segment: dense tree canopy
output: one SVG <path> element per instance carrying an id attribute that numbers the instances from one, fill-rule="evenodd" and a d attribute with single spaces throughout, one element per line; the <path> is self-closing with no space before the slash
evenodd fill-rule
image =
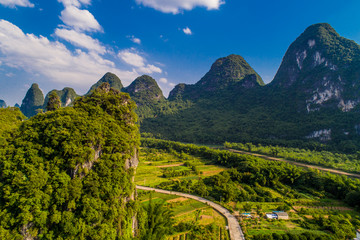
<path id="1" fill-rule="evenodd" d="M 22 123 L 19 129 L 15 130 L 14 136 L 8 139 L 8 146 L 0 150 L 0 216 L 1 220 L 0 229 L 0 239 L 129 239 L 133 236 L 132 229 L 133 219 L 137 207 L 134 201 L 134 186 L 132 180 L 136 163 L 136 150 L 139 144 L 138 127 L 135 123 L 137 118 L 134 112 L 135 105 L 126 94 L 110 89 L 108 85 L 103 85 L 89 96 L 78 99 L 74 107 L 62 108 L 37 115 Z"/>

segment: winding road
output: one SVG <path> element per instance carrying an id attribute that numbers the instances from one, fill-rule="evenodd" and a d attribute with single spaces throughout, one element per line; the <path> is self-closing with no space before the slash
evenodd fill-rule
<path id="1" fill-rule="evenodd" d="M 152 191 L 165 194 L 175 195 L 187 198 L 193 199 L 206 204 L 210 206 L 216 210 L 224 216 L 227 220 L 229 229 L 230 237 L 231 240 L 245 240 L 245 238 L 242 231 L 240 226 L 236 218 L 225 208 L 220 205 L 210 201 L 201 197 L 196 196 L 179 192 L 171 191 L 141 186 L 137 185 L 136 188 L 141 190 Z"/>
<path id="2" fill-rule="evenodd" d="M 316 165 L 312 165 L 298 162 L 284 159 L 280 158 L 271 157 L 269 156 L 256 153 L 249 152 L 231 149 L 225 148 L 227 150 L 235 153 L 242 154 L 250 155 L 262 158 L 268 160 L 279 161 L 284 162 L 295 165 L 303 167 L 317 169 L 323 171 L 325 171 L 336 174 L 348 176 L 349 177 L 360 178 L 360 174 L 346 172 L 344 171 L 334 169 L 322 167 Z"/>

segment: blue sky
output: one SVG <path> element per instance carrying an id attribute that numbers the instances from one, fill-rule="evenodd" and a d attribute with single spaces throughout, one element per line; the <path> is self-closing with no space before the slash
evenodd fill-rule
<path id="1" fill-rule="evenodd" d="M 360 43 L 360 0 L 348 0 L 343 2 L 328 0 L 279 1 L 205 0 L 0 0 L 0 99 L 4 99 L 9 105 L 20 104 L 31 83 L 37 82 L 45 94 L 52 89 L 61 89 L 65 87 L 72 87 L 80 94 L 84 94 L 92 84 L 108 71 L 113 72 L 119 76 L 125 86 L 129 85 L 138 75 L 147 74 L 155 78 L 166 96 L 176 83 L 195 83 L 205 74 L 216 59 L 233 53 L 243 56 L 262 77 L 267 84 L 272 80 L 289 45 L 311 24 L 322 22 L 329 22 L 340 35 Z"/>

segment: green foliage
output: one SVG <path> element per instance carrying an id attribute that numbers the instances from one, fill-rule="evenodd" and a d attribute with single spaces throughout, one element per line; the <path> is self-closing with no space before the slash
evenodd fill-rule
<path id="1" fill-rule="evenodd" d="M 243 143 L 231 143 L 227 142 L 223 145 L 227 148 L 230 148 L 269 155 L 281 157 L 290 160 L 328 167 L 332 168 L 339 169 L 351 172 L 360 172 L 360 157 L 358 153 L 354 154 L 350 154 L 336 153 L 322 150 L 312 150 L 306 149 L 285 147 L 273 146 L 264 146 L 260 144 L 256 145 L 249 143 L 241 144 Z M 250 144 L 251 148 L 249 149 Z"/>
<path id="2" fill-rule="evenodd" d="M 58 95 L 61 102 L 61 107 L 72 106 L 73 106 L 74 100 L 78 97 L 79 97 L 76 93 L 74 89 L 66 87 L 62 90 L 53 90 L 48 93 L 45 98 L 44 105 L 45 110 L 49 100 L 49 98 L 54 92 Z"/>
<path id="3" fill-rule="evenodd" d="M 140 219 L 141 223 L 140 223 L 143 227 L 140 231 L 141 235 L 140 239 L 145 240 L 162 240 L 166 239 L 166 235 L 171 234 L 174 222 L 173 217 L 173 212 L 165 207 L 164 204 L 166 202 L 160 202 L 156 203 L 152 201 L 152 197 L 150 193 L 149 203 L 143 207 L 144 213 Z"/>
<path id="4" fill-rule="evenodd" d="M 117 90 L 121 91 L 123 88 L 123 84 L 122 86 L 121 80 L 114 74 L 109 72 L 105 74 L 98 82 L 91 86 L 91 87 L 87 93 L 86 95 L 87 95 L 94 91 L 94 90 L 100 86 L 104 83 L 106 83 L 110 84 L 110 87 L 116 90 Z"/>
<path id="5" fill-rule="evenodd" d="M 228 151 L 212 149 L 207 147 L 162 140 L 152 139 L 142 139 L 142 145 L 144 146 L 181 152 L 203 157 L 214 161 L 218 164 L 237 169 L 221 173 L 220 174 L 209 178 L 207 186 L 214 186 L 208 190 L 213 197 L 218 200 L 221 195 L 224 201 L 230 201 L 238 199 L 239 201 L 254 200 L 257 199 L 249 199 L 248 193 L 244 193 L 235 186 L 234 182 L 244 183 L 253 186 L 263 186 L 278 189 L 283 189 L 286 185 L 300 190 L 314 192 L 324 192 L 329 196 L 345 201 L 346 196 L 353 191 L 360 192 L 360 181 L 357 179 L 353 179 L 343 176 L 326 173 L 322 173 L 314 170 L 301 168 L 283 162 L 271 161 L 266 160 L 253 156 L 236 154 Z M 184 188 L 191 186 L 191 182 L 170 183 L 170 188 L 174 188 L 180 191 Z M 260 197 L 266 198 L 267 192 L 259 192 Z"/>
<path id="6" fill-rule="evenodd" d="M 135 105 L 127 95 L 111 89 L 107 86 L 103 86 L 88 96 L 78 99 L 73 107 L 63 108 L 37 115 L 22 123 L 20 127 L 9 140 L 8 146 L 0 150 L 0 216 L 2 220 L 0 226 L 0 236 L 9 236 L 13 239 L 28 237 L 43 239 L 130 239 L 132 235 L 132 219 L 135 214 L 137 207 L 133 200 L 134 185 L 132 181 L 135 170 L 129 167 L 132 156 L 136 156 L 136 150 L 139 144 L 139 137 L 134 110 Z"/>
<path id="7" fill-rule="evenodd" d="M 273 202 L 271 210 L 289 211 L 298 200 L 302 206 L 308 206 L 297 213 L 302 217 L 291 221 L 301 227 L 301 231 L 290 230 L 284 225 L 286 232 L 280 231 L 274 225 L 274 231 L 259 228 L 259 232 L 265 231 L 267 233 L 253 234 L 248 234 L 247 239 L 329 239 L 329 235 L 336 239 L 351 239 L 360 222 L 356 216 L 342 215 L 336 210 L 328 210 L 333 208 L 336 198 L 356 207 L 360 190 L 360 181 L 346 177 L 300 168 L 286 163 L 269 161 L 251 156 L 235 154 L 227 151 L 212 149 L 205 147 L 162 140 L 150 139 L 142 139 L 143 146 L 161 149 L 170 152 L 175 151 L 181 153 L 198 156 L 215 161 L 219 164 L 233 168 L 216 175 L 197 180 L 182 180 L 163 182 L 158 187 L 169 190 L 188 192 L 203 196 L 220 202 L 227 207 L 227 202 L 239 202 L 237 208 L 241 211 L 253 212 L 256 207 L 256 212 L 261 212 L 264 202 Z M 315 216 L 311 219 L 306 219 L 306 213 Z M 252 227 L 259 220 L 255 218 L 251 223 Z M 310 197 L 317 200 L 309 202 Z M 258 201 L 262 206 L 253 204 Z M 318 206 L 326 206 L 322 208 L 318 211 Z M 329 196 L 332 200 L 323 199 Z M 248 201 L 249 203 L 239 204 Z M 273 195 L 276 190 L 277 195 Z M 201 192 L 205 189 L 206 193 Z M 293 211 L 289 212 L 291 216 Z M 312 210 L 311 207 L 317 210 Z"/>
<path id="8" fill-rule="evenodd" d="M 53 111 L 60 108 L 61 106 L 61 102 L 60 98 L 55 91 L 54 91 L 50 93 L 48 99 L 46 106 L 46 111 Z"/>
<path id="9" fill-rule="evenodd" d="M 7 137 L 8 139 L 10 132 L 16 129 L 26 117 L 23 115 L 19 108 L 11 107 L 7 107 L 9 108 L 0 108 L 0 145 L 4 144 Z"/>

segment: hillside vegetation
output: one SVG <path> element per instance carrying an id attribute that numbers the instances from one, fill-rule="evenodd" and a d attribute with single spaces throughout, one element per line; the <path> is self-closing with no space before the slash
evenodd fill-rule
<path id="1" fill-rule="evenodd" d="M 134 196 L 134 189 L 133 178 L 137 164 L 137 151 L 139 143 L 138 127 L 135 123 L 137 118 L 134 112 L 135 103 L 131 101 L 128 95 L 112 89 L 106 83 L 88 96 L 79 98 L 72 107 L 63 108 L 38 114 L 26 121 L 22 122 L 19 128 L 15 128 L 7 139 L 7 145 L 0 150 L 0 239 L 131 239 L 135 232 L 134 225 L 136 220 L 135 215 L 138 209 Z"/>

